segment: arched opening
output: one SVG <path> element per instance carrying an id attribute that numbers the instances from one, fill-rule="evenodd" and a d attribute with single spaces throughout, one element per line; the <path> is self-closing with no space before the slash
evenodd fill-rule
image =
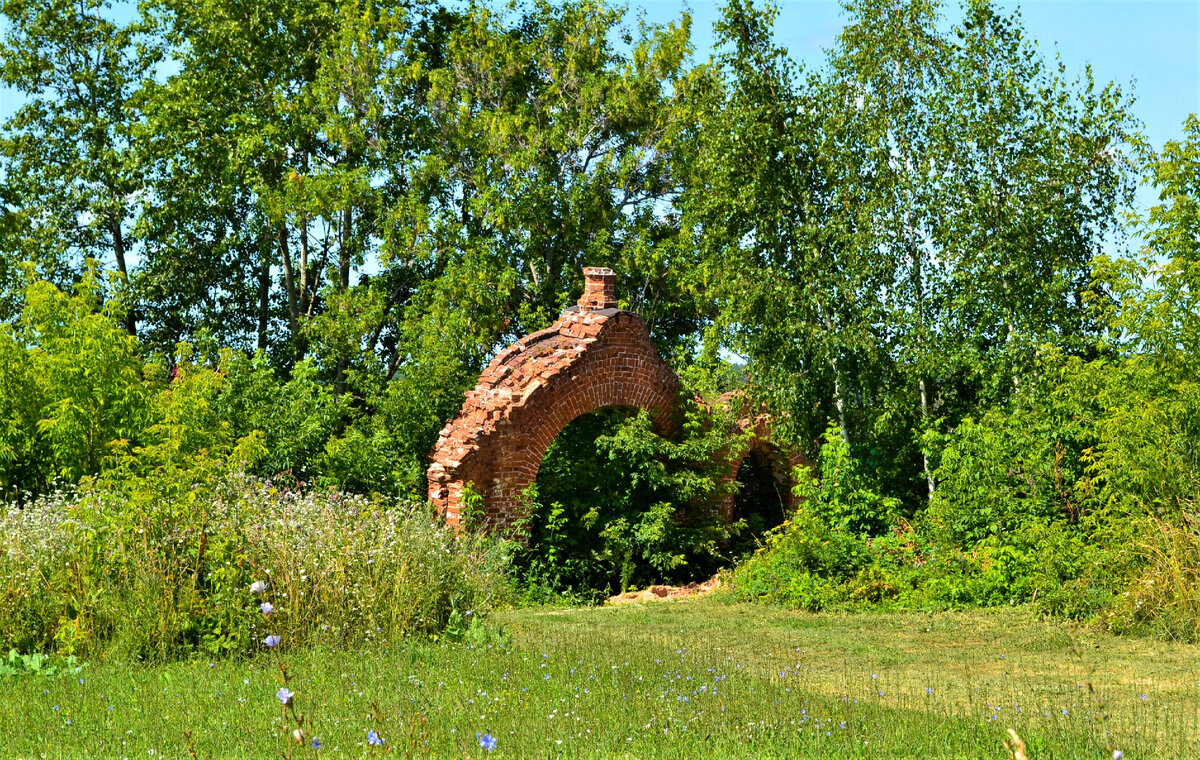
<path id="1" fill-rule="evenodd" d="M 790 480 L 787 470 L 788 462 L 767 444 L 751 447 L 739 465 L 736 477 L 738 488 L 733 498 L 732 520 L 745 520 L 746 527 L 732 543 L 731 549 L 735 555 L 751 550 L 757 546 L 765 533 L 781 524 L 786 518 L 789 501 L 788 491 Z"/>
<path id="2" fill-rule="evenodd" d="M 518 531 L 525 521 L 523 493 L 535 482 L 543 456 L 560 431 L 577 418 L 596 409 L 618 405 L 647 410 L 657 432 L 668 433 L 673 429 L 679 379 L 659 355 L 645 324 L 636 314 L 618 309 L 610 288 L 615 275 L 608 269 L 589 269 L 584 297 L 549 328 L 527 336 L 498 354 L 481 376 L 476 388 L 468 393 L 458 416 L 448 422 L 433 450 L 428 474 L 430 499 L 449 525 L 462 529 L 462 502 L 469 489 L 479 496 L 483 507 L 472 507 L 472 515 L 481 511 L 482 527 L 499 532 Z"/>
<path id="3" fill-rule="evenodd" d="M 542 586 L 543 590 L 587 595 L 594 591 L 601 598 L 633 582 L 632 561 L 620 527 L 611 525 L 644 500 L 631 484 L 628 471 L 599 441 L 618 434 L 622 425 L 639 411 L 629 406 L 606 406 L 575 418 L 553 439 L 539 465 L 530 495 L 527 552 L 519 563 L 531 586 Z"/>
<path id="4" fill-rule="evenodd" d="M 619 592 L 661 583 L 678 584 L 708 579 L 726 558 L 716 547 L 729 537 L 724 515 L 715 507 L 726 494 L 728 460 L 718 454 L 731 438 L 723 425 L 705 426 L 700 404 L 684 401 L 685 417 L 694 423 L 668 437 L 660 436 L 648 411 L 615 404 L 579 416 L 563 428 L 548 446 L 533 481 L 527 527 L 529 541 L 517 564 L 524 577 L 521 586 L 538 595 L 569 593 L 588 601 L 597 601 Z"/>

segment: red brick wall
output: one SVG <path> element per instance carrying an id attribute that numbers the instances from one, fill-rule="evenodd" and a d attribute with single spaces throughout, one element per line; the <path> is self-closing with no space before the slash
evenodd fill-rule
<path id="1" fill-rule="evenodd" d="M 528 335 L 500 353 L 484 371 L 476 388 L 468 393 L 459 415 L 445 426 L 433 451 L 428 471 L 429 497 L 451 526 L 460 527 L 463 488 L 469 483 L 483 496 L 486 527 L 504 532 L 523 519 L 521 493 L 535 481 L 542 458 L 557 434 L 575 418 L 606 406 L 626 406 L 650 410 L 658 433 L 669 436 L 676 427 L 675 410 L 679 386 L 678 378 L 659 356 L 643 320 L 637 314 L 616 308 L 615 274 L 607 268 L 585 268 L 585 291 L 577 306 L 567 310 L 550 328 Z M 753 426 L 754 432 L 744 451 L 733 452 L 728 480 L 735 479 L 739 465 L 753 447 L 768 447 L 774 457 L 787 457 L 788 469 L 803 458 L 778 452 L 769 443 L 769 416 L 741 411 L 738 424 L 743 431 Z M 733 497 L 719 507 L 725 520 L 732 519 Z M 720 401 L 725 407 L 737 402 L 737 397 L 729 393 Z M 788 482 L 789 505 L 795 505 Z"/>
<path id="2" fill-rule="evenodd" d="M 608 406 L 628 406 L 650 410 L 660 435 L 672 433 L 679 380 L 659 355 L 641 318 L 632 312 L 593 305 L 610 302 L 612 270 L 602 270 L 578 307 L 568 310 L 552 327 L 525 337 L 498 355 L 483 373 L 475 390 L 469 392 L 458 417 L 446 424 L 432 454 L 428 473 L 430 498 L 451 525 L 459 527 L 462 489 L 469 482 L 484 497 L 487 527 L 505 531 L 523 518 L 520 501 L 522 492 L 535 481 L 542 457 L 557 434 L 577 416 Z"/>
<path id="3" fill-rule="evenodd" d="M 752 430 L 751 434 L 739 450 L 730 452 L 729 459 L 730 465 L 724 479 L 727 484 L 736 480 L 739 468 L 751 451 L 758 450 L 766 454 L 768 459 L 779 466 L 786 474 L 784 482 L 780 483 L 784 497 L 784 505 L 790 509 L 799 506 L 799 501 L 792 491 L 793 479 L 791 475 L 795 467 L 808 463 L 804 457 L 796 452 L 782 450 L 770 440 L 771 417 L 767 413 L 751 414 L 744 411 L 737 418 L 737 429 L 743 432 Z M 724 500 L 719 509 L 723 520 L 727 524 L 733 520 L 734 498 L 732 494 Z M 737 403 L 736 394 L 727 394 L 718 402 L 727 407 Z"/>

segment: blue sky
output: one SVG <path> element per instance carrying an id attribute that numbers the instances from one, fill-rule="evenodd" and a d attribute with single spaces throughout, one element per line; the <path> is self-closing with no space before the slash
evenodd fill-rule
<path id="1" fill-rule="evenodd" d="M 1114 81 L 1127 89 L 1131 83 L 1136 96 L 1135 113 L 1145 126 L 1145 134 L 1156 146 L 1179 136 L 1186 115 L 1200 111 L 1200 0 L 1027 0 L 1023 3 L 1001 0 L 1000 6 L 1009 10 L 1020 8 L 1027 35 L 1036 40 L 1047 60 L 1060 54 L 1069 74 L 1079 73 L 1090 63 L 1098 82 Z M 780 0 L 776 31 L 778 42 L 809 67 L 819 65 L 845 23 L 838 0 Z M 644 0 L 630 6 L 644 10 L 648 21 L 665 22 L 676 17 L 688 6 L 694 19 L 693 33 L 698 57 L 704 57 L 713 45 L 712 25 L 718 14 L 717 2 L 670 0 Z M 957 20 L 958 4 L 947 2 L 948 15 Z"/>
<path id="2" fill-rule="evenodd" d="M 1072 75 L 1090 63 L 1099 82 L 1116 81 L 1136 94 L 1135 113 L 1144 124 L 1146 136 L 1157 146 L 1180 135 L 1182 122 L 1188 114 L 1200 111 L 1200 0 L 1028 0 L 1020 5 L 1027 34 L 1036 40 L 1048 59 L 1058 53 Z M 807 66 L 818 66 L 844 23 L 838 0 L 780 0 L 776 31 L 779 42 Z M 712 25 L 718 14 L 717 2 L 673 0 L 629 1 L 634 13 L 643 12 L 647 21 L 664 22 L 677 19 L 686 6 L 693 13 L 697 57 L 706 58 L 713 44 Z M 21 102 L 17 94 L 0 88 L 0 120 L 10 115 Z M 947 3 L 951 17 L 957 17 L 957 4 Z M 1019 3 L 1001 0 L 1001 5 L 1012 10 Z"/>

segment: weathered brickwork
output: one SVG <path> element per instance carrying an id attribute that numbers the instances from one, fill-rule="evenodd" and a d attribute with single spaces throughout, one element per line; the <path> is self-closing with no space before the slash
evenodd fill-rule
<path id="1" fill-rule="evenodd" d="M 723 395 L 718 403 L 725 408 L 732 408 L 736 415 L 736 424 L 739 431 L 753 430 L 752 434 L 740 450 L 732 453 L 729 459 L 731 466 L 725 478 L 726 484 L 736 480 L 740 466 L 752 451 L 759 451 L 770 464 L 778 482 L 785 506 L 792 508 L 799 506 L 799 501 L 792 491 L 792 471 L 797 465 L 807 464 L 807 460 L 799 453 L 782 450 L 772 442 L 770 432 L 771 416 L 761 410 L 754 412 L 736 392 Z M 720 505 L 720 512 L 724 521 L 729 524 L 734 518 L 735 495 L 731 495 Z"/>
<path id="2" fill-rule="evenodd" d="M 451 526 L 459 526 L 462 491 L 468 482 L 485 498 L 487 527 L 503 531 L 520 519 L 520 496 L 535 480 L 542 457 L 557 434 L 576 417 L 607 406 L 627 406 L 650 410 L 658 433 L 668 435 L 674 428 L 674 409 L 680 381 L 660 357 L 640 316 L 616 307 L 613 272 L 607 269 L 587 268 L 585 296 L 549 328 L 529 335 L 499 354 L 483 373 L 476 388 L 468 394 L 459 416 L 446 425 L 433 452 L 428 472 L 429 496 Z"/>
<path id="3" fill-rule="evenodd" d="M 542 458 L 557 434 L 575 418 L 606 406 L 626 406 L 649 410 L 659 435 L 670 435 L 676 427 L 675 412 L 680 380 L 658 354 L 643 320 L 637 314 L 617 308 L 614 272 L 604 268 L 585 268 L 585 291 L 577 306 L 567 310 L 551 327 L 527 336 L 499 354 L 483 373 L 476 388 L 468 394 L 459 415 L 445 426 L 433 451 L 428 474 L 430 499 L 451 526 L 460 527 L 463 489 L 469 484 L 484 497 L 484 524 L 490 529 L 504 532 L 523 518 L 521 493 L 535 481 Z M 755 446 L 768 447 L 769 417 L 744 415 L 742 429 L 753 425 L 756 432 L 745 451 L 741 452 L 728 477 L 736 478 L 739 463 Z M 725 519 L 732 519 L 733 498 L 720 508 Z"/>

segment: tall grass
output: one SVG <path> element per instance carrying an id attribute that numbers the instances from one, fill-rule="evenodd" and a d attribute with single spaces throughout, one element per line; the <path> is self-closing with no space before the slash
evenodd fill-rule
<path id="1" fill-rule="evenodd" d="M 239 475 L 229 475 L 213 483 L 157 484 L 133 494 L 113 489 L 59 492 L 0 514 L 0 647 L 155 661 L 195 653 L 245 653 L 263 633 L 247 588 L 253 578 L 269 578 L 279 612 L 275 625 L 294 645 L 312 641 L 352 643 L 406 633 L 440 631 L 455 610 L 487 612 L 505 591 L 506 545 L 481 537 L 458 538 L 432 520 L 427 505 L 365 498 L 334 492 L 283 488 Z"/>
<path id="2" fill-rule="evenodd" d="M 1116 596 L 1116 602 L 1106 614 L 1103 622 L 1114 632 L 1148 632 L 1161 637 L 1192 642 L 1200 641 L 1200 505 L 1193 499 L 1181 500 L 1170 519 L 1164 518 L 1160 511 L 1143 504 L 1144 514 L 1136 521 L 1139 527 L 1126 551 L 1134 558 L 1133 566 L 1138 568 L 1127 589 Z"/>

